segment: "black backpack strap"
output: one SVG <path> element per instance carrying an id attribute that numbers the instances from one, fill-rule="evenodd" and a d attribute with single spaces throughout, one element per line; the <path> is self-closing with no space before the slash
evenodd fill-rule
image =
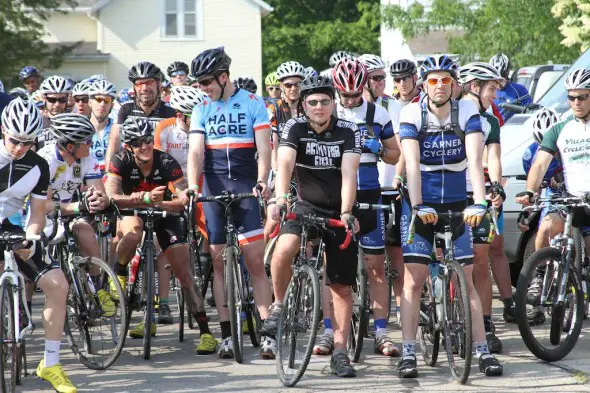
<path id="1" fill-rule="evenodd" d="M 365 121 L 371 132 L 373 131 L 374 120 L 376 108 L 375 104 L 371 102 L 367 102 L 367 108 L 366 117 Z"/>
<path id="2" fill-rule="evenodd" d="M 428 125 L 428 114 L 427 105 L 428 104 L 420 102 L 421 110 L 421 126 L 418 132 L 418 139 L 421 140 L 426 136 Z"/>
<path id="3" fill-rule="evenodd" d="M 459 101 L 457 100 L 451 100 L 451 125 L 452 129 L 454 132 L 459 138 L 464 145 L 465 142 L 465 135 L 459 124 Z"/>

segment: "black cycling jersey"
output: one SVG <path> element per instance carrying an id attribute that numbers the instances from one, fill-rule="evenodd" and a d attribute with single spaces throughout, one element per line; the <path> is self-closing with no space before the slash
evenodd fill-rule
<path id="1" fill-rule="evenodd" d="M 7 153 L 4 142 L 0 142 L 0 222 L 16 213 L 24 207 L 25 199 L 30 195 L 34 198 L 43 199 L 47 199 L 47 192 L 50 180 L 49 170 L 47 162 L 36 153 L 30 149 L 20 160 L 15 160 Z"/>
<path id="2" fill-rule="evenodd" d="M 183 173 L 179 163 L 170 155 L 155 149 L 153 151 L 153 165 L 149 175 L 145 177 L 135 161 L 135 156 L 128 150 L 126 149 L 121 152 L 115 154 L 109 164 L 108 175 L 115 176 L 121 179 L 123 194 L 128 195 L 134 192 L 150 191 L 159 186 L 164 186 L 168 187 L 177 183 L 183 179 Z M 168 188 L 164 200 L 170 201 L 172 194 Z"/>
<path id="3" fill-rule="evenodd" d="M 152 112 L 147 114 L 134 102 L 130 102 L 122 105 L 118 114 L 118 119 L 117 124 L 123 124 L 128 117 L 147 118 L 154 129 L 161 120 L 177 116 L 175 110 L 168 106 L 167 106 L 165 102 L 160 102 L 160 105 L 155 108 Z"/>
<path id="4" fill-rule="evenodd" d="M 332 210 L 340 209 L 341 203 L 342 176 L 341 171 L 342 156 L 346 153 L 361 154 L 360 137 L 358 126 L 354 123 L 342 120 L 332 116 L 329 127 L 321 134 L 315 132 L 304 117 L 290 119 L 285 125 L 282 133 L 280 146 L 285 146 L 297 150 L 295 173 L 298 185 L 298 194 L 303 200 L 321 208 Z"/>

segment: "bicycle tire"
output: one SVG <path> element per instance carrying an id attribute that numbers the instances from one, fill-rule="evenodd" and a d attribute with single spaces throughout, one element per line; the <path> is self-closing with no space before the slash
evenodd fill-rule
<path id="1" fill-rule="evenodd" d="M 435 366 L 438 358 L 440 343 L 440 330 L 437 328 L 436 305 L 428 296 L 425 300 L 424 296 L 421 300 L 421 310 L 423 310 L 427 316 L 429 320 L 424 320 L 421 315 L 419 327 L 419 340 L 423 359 L 426 365 L 431 367 Z"/>
<path id="2" fill-rule="evenodd" d="M 369 312 L 368 285 L 368 278 L 366 270 L 364 268 L 364 262 L 362 259 L 362 252 L 359 250 L 359 258 L 357 272 L 357 279 L 356 286 L 353 286 L 353 311 L 350 326 L 350 331 L 347 342 L 347 348 L 351 362 L 358 363 L 362 353 L 364 337 L 366 337 L 368 332 Z"/>
<path id="3" fill-rule="evenodd" d="M 144 263 L 143 267 L 145 272 L 144 277 L 144 292 L 146 295 L 145 299 L 144 320 L 143 354 L 143 358 L 147 360 L 150 359 L 151 351 L 151 334 L 152 324 L 155 323 L 154 316 L 154 296 L 155 274 L 154 270 L 156 261 L 154 255 L 154 249 L 151 247 L 146 247 L 144 251 Z"/>
<path id="4" fill-rule="evenodd" d="M 179 310 L 179 342 L 184 342 L 184 326 L 185 304 L 185 298 L 183 290 L 179 285 L 176 290 L 177 303 Z"/>
<path id="5" fill-rule="evenodd" d="M 532 254 L 525 262 L 517 286 L 515 303 L 518 327 L 523 340 L 528 349 L 538 358 L 545 361 L 550 362 L 561 360 L 571 352 L 577 342 L 581 332 L 583 319 L 583 306 L 584 300 L 580 277 L 574 265 L 570 263 L 570 273 L 567 279 L 566 285 L 571 285 L 575 288 L 573 301 L 575 301 L 575 313 L 573 317 L 572 324 L 564 340 L 559 340 L 558 344 L 551 348 L 542 344 L 532 331 L 530 322 L 527 316 L 527 294 L 530 281 L 537 272 L 537 267 L 548 261 L 554 261 L 561 264 L 561 259 L 562 253 L 560 249 L 550 247 L 546 247 L 539 250 Z M 556 328 L 552 328 L 550 334 L 556 335 L 556 330 L 561 331 L 561 324 Z M 545 264 L 546 269 L 556 264 Z M 546 307 L 550 308 L 549 302 L 546 302 Z M 556 320 L 552 312 L 552 320 Z M 555 335 L 549 339 L 555 339 Z"/>
<path id="6" fill-rule="evenodd" d="M 246 301 L 244 302 L 245 308 L 246 321 L 248 329 L 248 334 L 253 347 L 258 348 L 261 344 L 261 328 L 262 324 L 260 315 L 253 296 L 250 291 L 250 281 L 243 278 L 245 297 Z"/>
<path id="7" fill-rule="evenodd" d="M 581 282 L 583 291 L 584 303 L 584 319 L 587 319 L 590 305 L 590 291 L 588 279 L 588 272 L 584 273 L 586 268 L 584 265 L 585 244 L 581 232 L 580 228 L 574 228 L 573 233 L 574 246 L 575 260 L 575 264 L 577 271 L 581 273 Z"/>
<path id="8" fill-rule="evenodd" d="M 451 283 L 449 279 L 443 296 L 447 297 L 447 308 L 443 307 L 444 322 L 443 320 L 443 333 L 446 345 L 445 346 L 451 374 L 455 380 L 461 384 L 465 384 L 469 376 L 470 372 L 472 356 L 472 318 L 466 277 L 462 266 L 456 261 L 448 261 L 447 265 L 449 269 L 449 278 L 454 277 Z M 458 366 L 453 349 L 453 341 L 460 347 L 457 350 L 459 358 L 463 359 L 464 365 L 462 369 Z"/>
<path id="9" fill-rule="evenodd" d="M 16 329 L 14 317 L 13 290 L 13 285 L 5 280 L 0 287 L 0 341 L 1 345 L 0 360 L 0 380 L 3 393 L 4 392 L 14 393 L 16 389 L 16 383 L 18 370 L 18 358 L 20 355 L 16 341 Z M 6 378 L 5 372 L 9 372 L 9 378 Z"/>
<path id="10" fill-rule="evenodd" d="M 320 284 L 317 271 L 308 265 L 303 264 L 296 268 L 297 270 L 290 282 L 285 295 L 283 308 L 279 320 L 276 337 L 277 345 L 276 365 L 279 378 L 284 386 L 292 387 L 301 379 L 310 361 L 320 322 L 320 309 L 321 305 Z M 294 359 L 297 348 L 297 329 L 292 328 L 297 317 L 297 323 L 301 324 L 300 316 L 306 319 L 303 327 L 310 335 L 303 345 L 305 349 L 302 355 Z M 293 370 L 294 360 L 299 360 L 299 364 L 292 375 L 288 375 L 282 364 L 286 361 L 287 369 Z M 298 315 L 302 310 L 304 315 Z"/>
<path id="11" fill-rule="evenodd" d="M 241 295 L 238 281 L 238 277 L 236 273 L 238 263 L 233 247 L 228 247 L 225 251 L 224 273 L 226 298 L 230 321 L 232 341 L 235 361 L 240 364 L 243 362 L 243 338 L 241 330 L 242 321 L 241 308 L 238 310 L 237 304 L 240 300 Z"/>

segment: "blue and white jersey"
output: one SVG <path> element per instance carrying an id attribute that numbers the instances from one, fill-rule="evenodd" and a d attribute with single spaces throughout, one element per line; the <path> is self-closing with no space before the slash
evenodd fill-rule
<path id="1" fill-rule="evenodd" d="M 540 150 L 540 146 L 537 142 L 533 142 L 525 151 L 523 155 L 522 162 L 524 171 L 527 176 L 536 157 L 537 152 Z M 557 174 L 563 171 L 562 166 L 560 160 L 554 157 L 551 162 L 544 176 L 544 180 L 549 184 L 551 183 L 551 178 Z"/>
<path id="2" fill-rule="evenodd" d="M 92 141 L 92 145 L 90 149 L 91 155 L 95 160 L 99 162 L 101 172 L 104 173 L 105 171 L 105 158 L 108 146 L 109 139 L 112 126 L 114 122 L 110 117 L 101 135 L 97 132 L 93 137 Z"/>
<path id="3" fill-rule="evenodd" d="M 512 82 L 508 82 L 502 90 L 498 90 L 496 100 L 495 98 L 494 103 L 498 106 L 503 103 L 514 103 L 521 106 L 526 106 L 532 103 L 532 99 L 526 87 L 520 84 Z M 499 111 L 505 122 L 515 114 L 512 111 L 499 107 Z"/>
<path id="4" fill-rule="evenodd" d="M 400 117 L 400 140 L 413 139 L 419 141 L 422 191 L 423 202 L 439 204 L 466 200 L 467 194 L 466 178 L 467 160 L 464 144 L 451 127 L 451 114 L 441 123 L 436 116 L 429 111 L 427 117 L 428 123 L 426 135 L 418 135 L 422 125 L 422 106 L 427 107 L 427 101 L 409 104 L 402 109 Z M 482 133 L 482 128 L 480 116 L 478 109 L 474 103 L 468 100 L 461 100 L 458 104 L 459 114 L 458 118 L 460 127 L 466 135 L 476 132 Z"/>
<path id="5" fill-rule="evenodd" d="M 351 109 L 343 107 L 339 101 L 337 107 L 337 117 L 354 123 L 358 125 L 361 136 L 361 147 L 364 146 L 364 142 L 366 138 L 375 138 L 381 141 L 394 137 L 393 126 L 388 111 L 379 105 L 375 105 L 375 111 L 372 130 L 366 123 L 367 103 L 363 98 L 360 106 Z M 366 148 L 362 148 L 361 160 L 357 176 L 357 190 L 366 190 L 377 189 L 381 187 L 379 180 L 379 171 L 377 166 L 378 156 Z"/>

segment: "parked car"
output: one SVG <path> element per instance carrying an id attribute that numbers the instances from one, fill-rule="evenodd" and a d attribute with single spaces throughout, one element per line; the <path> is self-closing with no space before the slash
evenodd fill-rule
<path id="1" fill-rule="evenodd" d="M 527 89 L 535 104 L 547 91 L 564 73 L 569 67 L 569 65 L 557 64 L 548 64 L 544 65 L 541 65 L 522 67 L 512 74 L 512 80 L 517 83 L 524 85 Z"/>

